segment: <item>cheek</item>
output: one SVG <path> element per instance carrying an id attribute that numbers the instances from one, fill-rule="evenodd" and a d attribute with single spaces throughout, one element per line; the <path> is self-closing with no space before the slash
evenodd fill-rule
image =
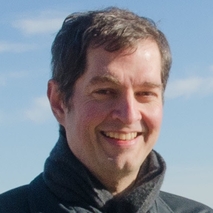
<path id="1" fill-rule="evenodd" d="M 151 130 L 159 131 L 161 126 L 162 121 L 163 111 L 162 106 L 157 106 L 159 107 L 153 107 L 153 108 L 151 107 L 146 110 L 146 112 L 143 117 L 150 131 Z"/>
<path id="2" fill-rule="evenodd" d="M 97 125 L 103 121 L 107 116 L 109 109 L 109 107 L 106 107 L 102 104 L 96 103 L 92 101 L 85 103 L 80 106 L 78 106 L 77 111 L 78 117 L 80 118 L 82 125 L 90 125 L 92 126 Z"/>

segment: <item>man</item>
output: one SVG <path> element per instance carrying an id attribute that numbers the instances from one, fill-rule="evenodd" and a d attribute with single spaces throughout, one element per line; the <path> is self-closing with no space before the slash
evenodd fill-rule
<path id="1" fill-rule="evenodd" d="M 171 56 L 169 46 L 163 33 L 158 30 L 153 22 L 146 18 L 142 18 L 130 12 L 116 8 L 109 8 L 105 10 L 70 15 L 66 18 L 61 29 L 57 35 L 52 47 L 52 78 L 48 84 L 48 96 L 54 115 L 60 125 L 60 137 L 45 164 L 44 171 L 28 185 L 6 192 L 0 196 L 0 213 L 52 213 L 73 212 L 84 213 L 88 212 L 101 213 L 143 213 L 148 212 L 153 213 L 192 212 L 196 213 L 207 212 L 213 212 L 211 209 L 201 204 L 190 200 L 160 191 L 166 169 L 164 160 L 158 153 L 152 150 L 157 140 L 160 130 L 163 106 L 163 96 L 169 74 L 171 63 Z"/>

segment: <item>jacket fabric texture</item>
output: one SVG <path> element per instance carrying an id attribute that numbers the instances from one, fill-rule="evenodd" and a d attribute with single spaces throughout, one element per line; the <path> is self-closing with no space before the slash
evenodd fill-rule
<path id="1" fill-rule="evenodd" d="M 59 140 L 46 161 L 43 173 L 34 179 L 30 184 L 11 190 L 0 195 L 0 213 L 213 213 L 213 210 L 206 206 L 197 202 L 175 195 L 160 191 L 166 168 L 164 160 L 158 153 L 153 150 L 149 155 L 141 167 L 136 182 L 130 191 L 124 195 L 115 197 L 103 186 L 71 152 L 67 144 L 65 135 L 61 132 Z"/>

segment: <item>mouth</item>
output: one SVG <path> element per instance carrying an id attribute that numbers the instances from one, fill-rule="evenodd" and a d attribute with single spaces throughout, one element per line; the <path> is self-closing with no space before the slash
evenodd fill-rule
<path id="1" fill-rule="evenodd" d="M 111 132 L 106 132 L 102 131 L 101 134 L 106 137 L 113 139 L 121 140 L 126 141 L 132 140 L 136 138 L 140 135 L 142 135 L 142 132 L 133 132 L 127 133 Z"/>

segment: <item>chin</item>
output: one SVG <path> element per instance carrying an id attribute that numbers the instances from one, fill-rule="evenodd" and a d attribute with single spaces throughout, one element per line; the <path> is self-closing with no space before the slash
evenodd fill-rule
<path id="1" fill-rule="evenodd" d="M 121 156 L 113 158 L 111 157 L 108 158 L 108 162 L 112 165 L 112 169 L 115 170 L 119 171 L 128 172 L 138 171 L 140 168 L 147 155 L 144 155 L 142 158 L 141 155 L 137 159 L 134 154 L 130 156 Z"/>

